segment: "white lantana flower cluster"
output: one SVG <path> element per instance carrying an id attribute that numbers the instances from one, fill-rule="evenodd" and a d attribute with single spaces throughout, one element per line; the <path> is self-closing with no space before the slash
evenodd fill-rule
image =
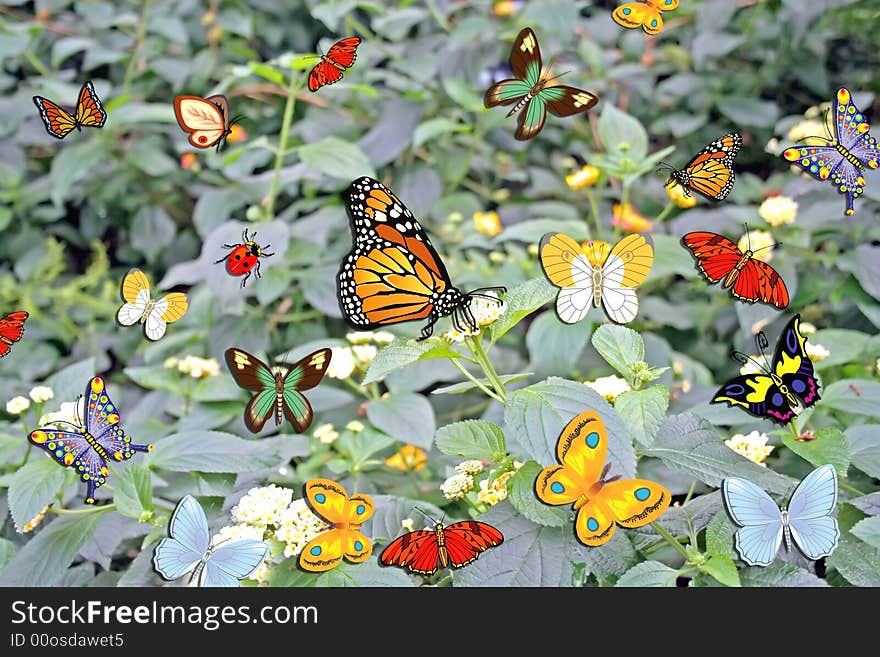
<path id="1" fill-rule="evenodd" d="M 219 363 L 216 359 L 210 358 L 205 359 L 197 356 L 188 355 L 181 359 L 174 357 L 169 358 L 164 361 L 164 367 L 170 369 L 176 368 L 180 372 L 188 375 L 193 378 L 200 379 L 215 376 L 220 373 L 220 367 Z"/>
<path id="2" fill-rule="evenodd" d="M 269 486 L 252 488 L 232 509 L 231 514 L 232 519 L 239 523 L 245 523 L 256 526 L 277 525 L 280 515 L 291 502 L 293 493 L 291 489 L 270 484 Z"/>
<path id="3" fill-rule="evenodd" d="M 285 543 L 284 556 L 289 557 L 299 554 L 306 544 L 327 528 L 327 523 L 311 511 L 304 499 L 296 499 L 280 515 L 274 534 L 274 538 Z"/>
<path id="4" fill-rule="evenodd" d="M 452 500 L 461 499 L 470 491 L 474 488 L 474 479 L 471 474 L 463 473 L 458 473 L 446 479 L 440 486 L 441 491 L 446 499 Z"/>
<path id="5" fill-rule="evenodd" d="M 70 424 L 81 426 L 85 412 L 84 399 L 82 397 L 76 401 L 66 401 L 61 403 L 58 411 L 46 413 L 39 418 L 39 427 L 62 428 Z"/>
<path id="6" fill-rule="evenodd" d="M 629 383 L 624 379 L 615 375 L 612 375 L 604 377 L 600 377 L 592 381 L 585 381 L 584 384 L 590 387 L 606 399 L 609 403 L 613 403 L 620 394 L 631 390 Z"/>
<path id="7" fill-rule="evenodd" d="M 466 337 L 479 335 L 481 328 L 492 324 L 500 318 L 507 308 L 506 302 L 500 299 L 499 295 L 493 291 L 488 291 L 483 296 L 470 298 L 470 310 L 476 324 L 475 328 L 464 327 L 460 329 L 453 327 L 444 333 L 444 337 L 451 342 L 463 342 Z"/>
<path id="8" fill-rule="evenodd" d="M 725 441 L 725 445 L 739 454 L 763 467 L 766 467 L 766 459 L 775 447 L 767 445 L 768 439 L 768 435 L 755 431 L 748 434 L 737 434 Z"/>
<path id="9" fill-rule="evenodd" d="M 327 376 L 340 380 L 348 379 L 357 371 L 365 372 L 378 353 L 380 347 L 388 344 L 395 339 L 395 335 L 387 331 L 357 331 L 347 333 L 346 338 L 350 344 L 348 346 L 331 348 L 332 353 L 330 363 L 327 370 Z"/>

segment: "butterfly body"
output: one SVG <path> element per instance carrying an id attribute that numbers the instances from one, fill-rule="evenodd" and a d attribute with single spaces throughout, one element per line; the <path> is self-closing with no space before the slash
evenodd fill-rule
<path id="1" fill-rule="evenodd" d="M 178 292 L 170 293 L 158 299 L 151 299 L 150 284 L 145 275 L 139 269 L 131 269 L 122 280 L 121 293 L 125 302 L 117 311 L 117 320 L 123 327 L 139 323 L 144 324 L 144 331 L 147 338 L 154 341 L 163 337 L 166 332 L 167 324 L 179 320 L 188 311 L 188 300 L 185 294 Z"/>
<path id="2" fill-rule="evenodd" d="M 175 115 L 179 125 L 188 135 L 189 143 L 198 148 L 209 148 L 216 145 L 218 151 L 229 135 L 234 121 L 230 118 L 228 100 L 225 95 L 215 95 L 204 98 L 190 95 L 175 96 L 174 103 Z"/>
<path id="3" fill-rule="evenodd" d="M 836 519 L 830 516 L 836 505 L 838 494 L 837 473 L 832 465 L 823 465 L 810 472 L 797 486 L 787 506 L 779 507 L 767 493 L 747 480 L 738 478 L 726 478 L 722 483 L 722 494 L 728 514 L 740 529 L 735 532 L 735 547 L 742 560 L 753 566 L 769 566 L 774 560 L 783 540 L 789 552 L 795 544 L 804 555 L 813 560 L 830 555 L 837 546 L 840 534 Z"/>
<path id="4" fill-rule="evenodd" d="M 86 503 L 94 503 L 96 489 L 105 483 L 109 474 L 108 463 L 115 461 L 120 462 L 131 458 L 135 452 L 150 452 L 154 446 L 133 444 L 131 439 L 119 425 L 120 418 L 117 409 L 107 393 L 104 380 L 96 375 L 87 384 L 85 395 L 85 415 L 82 425 L 72 425 L 73 431 L 44 427 L 31 432 L 29 438 L 32 443 L 42 448 L 62 466 L 75 468 L 82 480 L 88 484 Z"/>
<path id="5" fill-rule="evenodd" d="M 862 174 L 865 168 L 876 169 L 880 166 L 880 150 L 876 139 L 869 133 L 870 127 L 865 116 L 857 108 L 848 89 L 842 87 L 837 91 L 833 111 L 835 134 L 831 139 L 815 137 L 828 143 L 824 145 L 799 146 L 787 149 L 783 152 L 783 158 L 801 168 L 808 174 L 821 181 L 831 180 L 839 192 L 846 195 L 846 215 L 854 214 L 854 200 L 863 194 L 866 182 Z"/>
<path id="6" fill-rule="evenodd" d="M 309 90 L 313 92 L 326 85 L 334 84 L 343 78 L 343 73 L 353 65 L 357 56 L 357 49 L 361 42 L 360 37 L 350 37 L 341 40 L 334 44 L 325 55 L 321 55 L 321 62 L 315 66 L 309 74 L 308 83 Z"/>
<path id="7" fill-rule="evenodd" d="M 513 105 L 507 116 L 520 112 L 515 137 L 520 140 L 527 140 L 536 136 L 544 126 L 547 110 L 557 116 L 564 117 L 586 111 L 598 103 L 598 97 L 593 93 L 573 87 L 558 84 L 550 71 L 544 68 L 537 39 L 532 29 L 527 27 L 520 31 L 514 42 L 509 61 L 516 78 L 505 79 L 493 85 L 487 90 L 484 101 L 485 106 L 490 108 L 500 105 Z"/>
<path id="8" fill-rule="evenodd" d="M 750 249 L 742 251 L 735 242 L 719 234 L 707 231 L 695 231 L 684 235 L 681 242 L 692 254 L 696 261 L 697 268 L 710 283 L 721 282 L 722 287 L 729 288 L 731 293 L 735 298 L 749 303 L 762 302 L 780 309 L 786 308 L 789 303 L 789 294 L 784 281 L 778 272 L 771 266 L 755 257 L 755 252 Z"/>
<path id="9" fill-rule="evenodd" d="M 352 563 L 362 563 L 372 554 L 372 543 L 361 531 L 361 526 L 374 514 L 375 506 L 369 495 L 357 494 L 349 497 L 344 487 L 329 479 L 318 478 L 308 481 L 305 485 L 306 498 L 314 511 L 328 523 L 328 529 L 309 541 L 300 553 L 299 564 L 303 569 L 313 572 L 322 572 L 337 566 L 344 559 Z"/>
<path id="10" fill-rule="evenodd" d="M 633 29 L 641 27 L 647 34 L 655 35 L 661 32 L 663 28 L 663 23 L 661 12 L 674 10 L 679 6 L 679 0 L 647 0 L 643 2 L 629 2 L 616 8 L 612 14 L 613 20 L 623 27 Z"/>
<path id="11" fill-rule="evenodd" d="M 16 311 L 6 315 L 0 319 L 0 358 L 4 357 L 10 353 L 12 345 L 23 337 L 24 329 L 24 323 L 29 315 L 27 311 Z"/>
<path id="12" fill-rule="evenodd" d="M 176 506 L 169 523 L 169 537 L 163 538 L 156 547 L 153 554 L 153 564 L 158 573 L 167 580 L 174 580 L 191 571 L 189 581 L 207 587 L 238 587 L 240 580 L 253 574 L 269 556 L 269 546 L 264 541 L 251 539 L 227 540 L 212 545 L 206 516 L 201 506 L 193 496 L 187 494 Z"/>
<path id="13" fill-rule="evenodd" d="M 638 299 L 634 289 L 645 280 L 653 264 L 653 248 L 651 238 L 636 234 L 625 237 L 612 248 L 607 242 L 595 240 L 581 244 L 563 233 L 546 233 L 540 242 L 540 256 L 543 270 L 552 284 L 560 288 L 557 296 L 556 307 L 558 316 L 564 323 L 576 323 L 586 316 L 591 306 L 598 308 L 601 304 L 610 318 L 617 323 L 627 323 L 635 319 L 638 309 Z"/>
<path id="14" fill-rule="evenodd" d="M 460 568 L 476 560 L 482 552 L 503 542 L 503 536 L 500 531 L 484 522 L 470 520 L 453 523 L 447 526 L 435 521 L 432 529 L 420 530 L 409 532 L 395 539 L 383 550 L 379 560 L 382 565 L 396 565 L 407 569 L 414 573 L 429 576 L 446 567 Z"/>
<path id="15" fill-rule="evenodd" d="M 232 276 L 243 277 L 240 287 L 244 287 L 251 274 L 255 274 L 257 278 L 261 277 L 261 267 L 260 258 L 271 257 L 274 253 L 265 252 L 271 245 L 262 246 L 255 242 L 256 233 L 249 237 L 247 229 L 244 230 L 242 243 L 234 244 L 223 244 L 224 248 L 230 249 L 228 254 L 214 263 L 225 262 L 227 272 Z"/>
<path id="16" fill-rule="evenodd" d="M 682 169 L 672 169 L 666 182 L 668 187 L 679 183 L 687 196 L 693 191 L 712 201 L 720 201 L 727 197 L 734 185 L 735 175 L 732 167 L 734 159 L 742 145 L 742 137 L 737 133 L 729 133 L 714 141 L 703 149 Z"/>
<path id="17" fill-rule="evenodd" d="M 80 131 L 82 126 L 99 128 L 103 126 L 106 121 L 107 115 L 103 105 L 95 90 L 91 81 L 87 81 L 81 88 L 75 112 L 69 112 L 49 99 L 36 95 L 32 99 L 38 109 L 47 131 L 51 136 L 62 139 L 74 129 Z"/>
<path id="18" fill-rule="evenodd" d="M 796 408 L 814 406 L 820 398 L 818 381 L 815 377 L 813 365 L 805 349 L 806 337 L 799 332 L 800 315 L 796 315 L 785 327 L 778 341 L 771 366 L 762 372 L 734 377 L 715 393 L 711 403 L 722 403 L 741 408 L 753 416 L 765 418 L 780 424 L 787 424 L 796 414 Z M 755 338 L 760 348 L 767 343 L 762 332 Z"/>

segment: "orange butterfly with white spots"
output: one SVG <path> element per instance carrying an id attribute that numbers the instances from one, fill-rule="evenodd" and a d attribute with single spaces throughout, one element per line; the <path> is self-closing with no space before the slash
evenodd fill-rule
<path id="1" fill-rule="evenodd" d="M 683 168 L 677 170 L 665 163 L 661 163 L 661 169 L 665 168 L 671 170 L 666 182 L 667 188 L 679 183 L 687 197 L 693 191 L 712 201 L 721 201 L 726 198 L 734 186 L 735 174 L 732 167 L 734 159 L 742 145 L 742 137 L 736 133 L 730 133 L 714 141 L 703 149 Z"/>
<path id="2" fill-rule="evenodd" d="M 477 323 L 470 308 L 471 300 L 477 296 L 500 304 L 498 297 L 484 293 L 491 290 L 505 292 L 504 287 L 484 288 L 464 294 L 453 286 L 445 267 L 419 222 L 393 192 L 380 182 L 368 177 L 363 177 L 354 181 L 344 194 L 353 234 L 353 248 L 345 258 L 337 276 L 339 302 L 343 316 L 353 328 L 370 329 L 408 321 L 427 319 L 429 323 L 423 328 L 420 340 L 429 337 L 438 318 L 451 315 L 454 327 L 460 331 L 478 329 Z"/>
<path id="3" fill-rule="evenodd" d="M 81 88 L 75 112 L 71 113 L 49 99 L 39 96 L 33 96 L 33 102 L 39 110 L 47 131 L 51 136 L 62 139 L 74 129 L 80 130 L 82 126 L 99 128 L 103 126 L 106 121 L 107 115 L 103 105 L 95 90 L 91 81 L 86 81 Z"/>

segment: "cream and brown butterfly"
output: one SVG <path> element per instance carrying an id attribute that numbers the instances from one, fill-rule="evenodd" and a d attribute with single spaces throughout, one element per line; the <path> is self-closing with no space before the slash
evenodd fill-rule
<path id="1" fill-rule="evenodd" d="M 638 300 L 635 290 L 648 276 L 654 260 L 653 247 L 650 237 L 635 234 L 625 237 L 612 248 L 607 242 L 594 240 L 581 244 L 563 233 L 546 233 L 541 240 L 540 255 L 543 269 L 552 284 L 560 288 L 556 303 L 557 314 L 563 322 L 573 324 L 583 319 L 589 311 L 591 305 L 598 308 L 601 303 L 610 319 L 619 324 L 629 323 L 636 317 L 638 310 Z"/>
<path id="2" fill-rule="evenodd" d="M 175 97 L 174 102 L 175 115 L 180 126 L 185 132 L 189 133 L 189 143 L 198 148 L 209 148 L 216 144 L 218 151 L 229 134 L 232 126 L 236 120 L 230 118 L 228 101 L 225 95 L 215 95 L 204 98 L 197 96 L 181 95 Z"/>
<path id="3" fill-rule="evenodd" d="M 186 312 L 188 308 L 188 301 L 185 294 L 178 292 L 172 292 L 156 300 L 151 298 L 149 281 L 142 271 L 136 268 L 130 270 L 123 279 L 121 293 L 126 303 L 122 305 L 117 313 L 117 319 L 120 324 L 127 326 L 140 322 L 144 325 L 146 337 L 153 341 L 158 340 L 165 335 L 167 324 L 179 320 Z"/>
<path id="4" fill-rule="evenodd" d="M 373 515 L 375 507 L 370 495 L 356 494 L 349 497 L 344 487 L 330 479 L 318 478 L 307 481 L 305 485 L 305 493 L 307 501 L 315 513 L 328 523 L 328 528 L 307 543 L 300 553 L 299 564 L 306 571 L 321 572 L 334 568 L 342 562 L 343 558 L 352 563 L 360 563 L 368 559 L 372 552 L 372 543 L 360 530 L 362 524 Z"/>

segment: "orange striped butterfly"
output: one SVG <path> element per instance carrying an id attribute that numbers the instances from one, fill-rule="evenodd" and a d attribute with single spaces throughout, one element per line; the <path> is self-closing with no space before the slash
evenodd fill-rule
<path id="1" fill-rule="evenodd" d="M 321 572 L 329 570 L 339 565 L 344 558 L 352 563 L 360 563 L 368 559 L 372 552 L 372 542 L 360 531 L 361 525 L 373 515 L 375 506 L 370 496 L 363 494 L 348 496 L 344 487 L 329 479 L 319 478 L 308 481 L 305 485 L 305 497 L 316 514 L 329 523 L 328 529 L 311 540 L 301 551 L 299 561 L 300 567 L 311 572 Z"/>
<path id="2" fill-rule="evenodd" d="M 669 165 L 663 164 L 660 169 L 667 168 L 671 171 L 666 183 L 667 188 L 680 183 L 686 195 L 690 196 L 690 191 L 694 191 L 712 201 L 720 201 L 727 197 L 734 185 L 735 175 L 732 168 L 734 159 L 742 145 L 742 137 L 736 133 L 730 133 L 714 141 L 702 150 L 682 169 L 677 170 Z"/>
<path id="3" fill-rule="evenodd" d="M 616 525 L 629 528 L 642 527 L 658 519 L 670 505 L 671 492 L 660 484 L 645 479 L 621 479 L 621 475 L 608 476 L 612 464 L 606 461 L 608 442 L 606 428 L 600 416 L 595 411 L 585 411 L 577 416 L 564 428 L 557 444 L 557 457 L 560 464 L 544 468 L 537 478 L 535 483 L 537 495 L 542 502 L 552 505 L 572 505 L 576 511 L 575 530 L 578 539 L 587 546 L 596 547 L 612 539 Z"/>
<path id="4" fill-rule="evenodd" d="M 613 20 L 621 26 L 632 29 L 640 27 L 649 35 L 655 35 L 661 32 L 663 28 L 663 23 L 661 12 L 675 10 L 679 5 L 679 0 L 647 0 L 643 2 L 629 2 L 616 8 L 612 14 Z"/>
<path id="5" fill-rule="evenodd" d="M 49 99 L 39 96 L 33 96 L 33 102 L 39 110 L 47 131 L 51 136 L 62 139 L 75 128 L 79 131 L 82 126 L 99 128 L 103 126 L 107 117 L 104 107 L 97 94 L 91 81 L 86 81 L 81 88 L 76 109 L 74 113 L 69 112 Z"/>
<path id="6" fill-rule="evenodd" d="M 237 118 L 230 118 L 228 101 L 225 95 L 215 95 L 205 98 L 187 95 L 175 96 L 174 103 L 174 109 L 176 118 L 181 128 L 189 134 L 189 143 L 198 148 L 209 148 L 216 145 L 219 152 Z"/>
<path id="7" fill-rule="evenodd" d="M 357 56 L 357 49 L 361 42 L 360 37 L 350 37 L 341 40 L 334 44 L 325 55 L 321 55 L 322 61 L 313 68 L 309 75 L 308 82 L 308 87 L 313 93 L 323 86 L 333 84 L 342 79 L 343 73 L 354 64 Z"/>
<path id="8" fill-rule="evenodd" d="M 369 177 L 363 177 L 354 181 L 344 194 L 353 234 L 353 248 L 343 261 L 337 277 L 339 302 L 343 317 L 353 328 L 370 329 L 408 321 L 427 319 L 429 323 L 422 329 L 420 339 L 429 337 L 438 318 L 450 315 L 457 331 L 478 329 L 470 307 L 471 298 L 482 297 L 497 302 L 499 298 L 482 293 L 489 290 L 506 291 L 504 287 L 484 288 L 465 294 L 453 286 L 445 267 L 422 227 L 407 207 L 383 184 Z"/>

